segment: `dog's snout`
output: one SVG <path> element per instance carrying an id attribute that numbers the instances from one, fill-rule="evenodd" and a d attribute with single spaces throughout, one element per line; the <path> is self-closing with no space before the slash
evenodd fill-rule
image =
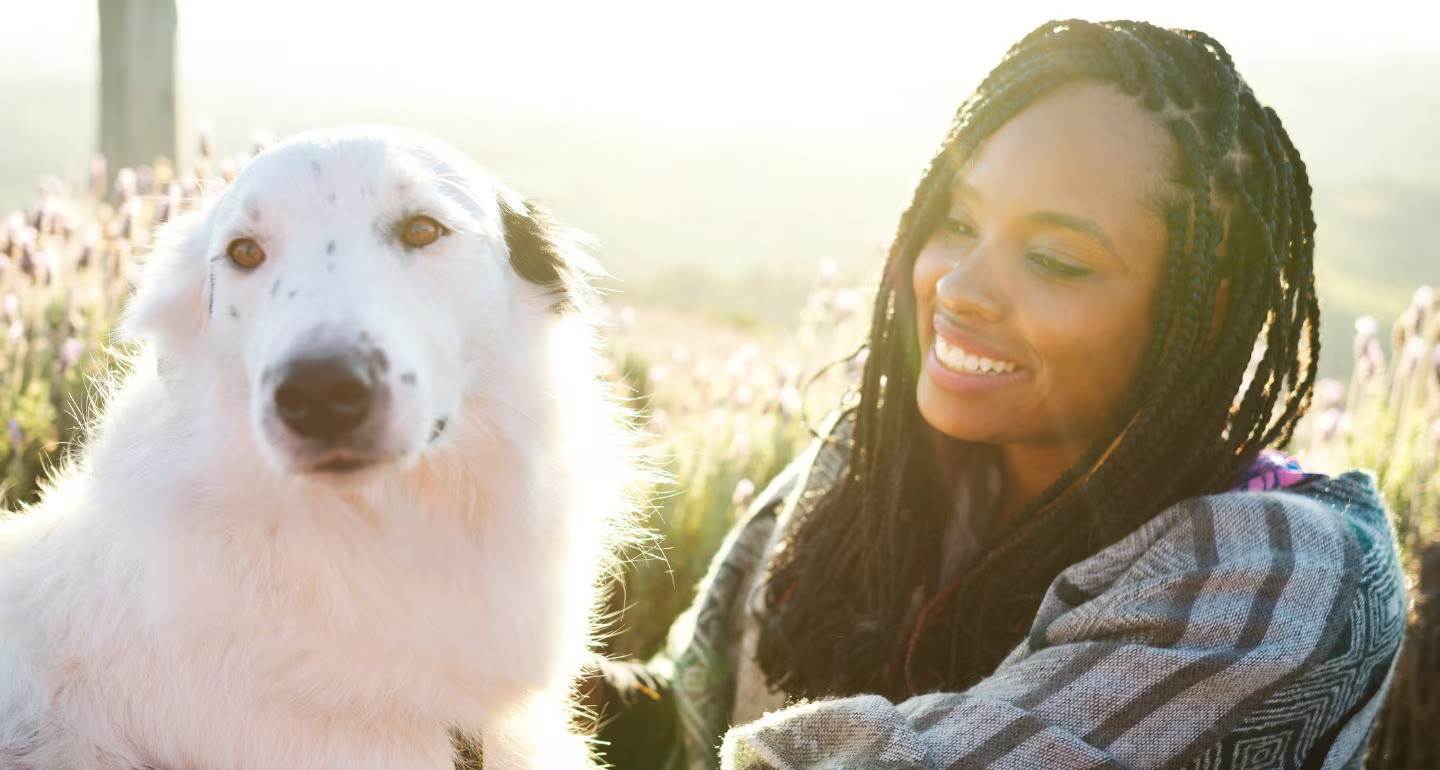
<path id="1" fill-rule="evenodd" d="M 364 359 L 356 355 L 301 360 L 292 362 L 283 369 L 274 397 L 277 413 L 288 427 L 302 437 L 325 440 L 338 438 L 353 430 L 366 420 L 375 401 L 375 384 Z"/>

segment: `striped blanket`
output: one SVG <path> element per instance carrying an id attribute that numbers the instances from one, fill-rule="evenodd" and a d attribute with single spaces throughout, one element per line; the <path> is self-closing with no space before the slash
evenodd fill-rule
<path id="1" fill-rule="evenodd" d="M 1394 537 L 1371 476 L 1357 471 L 1331 478 L 1304 474 L 1284 457 L 1273 453 L 1230 493 L 1188 500 L 1163 511 L 1128 537 L 1064 571 L 1050 587 L 1028 636 L 989 677 L 964 692 L 935 692 L 895 703 L 875 695 L 796 703 L 765 687 L 753 657 L 755 579 L 798 499 L 832 481 L 844 464 L 843 445 L 832 442 L 814 448 L 763 494 L 717 556 L 693 606 L 672 631 L 669 653 L 647 667 L 664 685 L 659 696 L 674 722 L 665 758 L 644 766 L 686 770 L 973 768 L 1358 768 L 1404 630 L 1405 602 Z"/>

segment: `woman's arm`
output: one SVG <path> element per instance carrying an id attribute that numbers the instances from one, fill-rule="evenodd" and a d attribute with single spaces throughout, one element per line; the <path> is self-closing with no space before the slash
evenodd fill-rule
<path id="1" fill-rule="evenodd" d="M 676 715 L 668 675 L 668 661 L 659 658 L 646 661 L 596 659 L 596 673 L 588 683 L 591 689 L 586 694 L 586 704 L 598 717 L 601 758 L 615 768 L 661 767 L 674 748 L 676 733 Z"/>
<path id="2" fill-rule="evenodd" d="M 1127 570 L 1096 582 L 1105 556 L 1128 546 L 1125 541 L 1062 574 L 1045 599 L 1030 640 L 1015 650 L 992 676 L 964 692 L 927 694 L 894 705 L 880 696 L 862 696 L 796 705 L 729 732 L 722 747 L 722 767 L 737 770 L 837 767 L 896 768 L 1068 768 L 1279 767 L 1344 766 L 1362 750 L 1403 631 L 1403 591 L 1389 527 L 1381 511 L 1361 508 L 1337 514 L 1340 504 L 1288 494 L 1218 496 L 1177 505 L 1135 536 L 1153 536 Z"/>
<path id="3" fill-rule="evenodd" d="M 586 696 L 590 710 L 598 715 L 602 757 L 618 769 L 638 768 L 689 767 L 693 758 L 709 757 L 705 765 L 713 764 L 714 748 L 728 721 L 734 687 L 733 620 L 757 568 L 763 561 L 765 543 L 769 540 L 778 512 L 813 456 L 813 447 L 779 474 L 759 494 L 719 548 L 690 608 L 677 619 L 670 630 L 668 650 L 645 662 L 631 660 L 599 661 Z M 683 676 L 686 687 L 674 687 L 673 678 Z"/>

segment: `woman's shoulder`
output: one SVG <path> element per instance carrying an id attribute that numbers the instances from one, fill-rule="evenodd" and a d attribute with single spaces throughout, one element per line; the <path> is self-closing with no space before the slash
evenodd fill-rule
<path id="1" fill-rule="evenodd" d="M 1047 617 L 1129 614 L 1135 606 L 1174 601 L 1186 607 L 1185 624 L 1208 620 L 1229 622 L 1263 615 L 1267 625 L 1283 625 L 1295 634 L 1329 637 L 1336 619 L 1360 611 L 1367 626 L 1367 646 L 1388 649 L 1396 645 L 1404 627 L 1404 583 L 1392 526 L 1373 476 L 1361 470 L 1320 478 L 1281 490 L 1228 492 L 1191 498 L 1170 506 L 1129 536 L 1060 573 L 1041 609 L 1041 627 Z"/>
<path id="2" fill-rule="evenodd" d="M 1373 474 L 1358 469 L 1333 476 L 1320 476 L 1288 488 L 1268 490 L 1236 490 L 1184 500 L 1161 514 L 1162 523 L 1168 526 L 1166 544 L 1173 545 L 1176 540 L 1189 540 L 1195 547 L 1213 547 L 1215 564 L 1258 558 L 1298 563 L 1319 568 L 1324 565 L 1382 578 L 1372 567 L 1381 563 L 1395 568 L 1387 571 L 1399 575 L 1394 530 Z"/>
<path id="3" fill-rule="evenodd" d="M 1236 490 L 1186 499 L 1168 507 L 1120 541 L 1066 571 L 1076 573 L 1100 573 L 1134 563 L 1155 552 L 1186 553 L 1197 563 L 1217 564 L 1277 553 L 1300 559 L 1313 557 L 1339 565 L 1350 564 L 1351 558 L 1372 552 L 1394 556 L 1394 532 L 1384 503 L 1371 473 L 1357 470 L 1333 476 L 1318 477 L 1292 487 L 1264 491 Z"/>

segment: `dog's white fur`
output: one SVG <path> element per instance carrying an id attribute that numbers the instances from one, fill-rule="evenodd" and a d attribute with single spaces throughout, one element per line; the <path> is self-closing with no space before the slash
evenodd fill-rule
<path id="1" fill-rule="evenodd" d="M 131 338 L 150 339 L 132 372 L 115 388 L 85 450 L 47 491 L 41 504 L 0 524 L 0 768 L 60 768 L 441 770 L 452 766 L 451 729 L 483 737 L 486 768 L 590 768 L 588 742 L 572 729 L 571 689 L 591 643 L 598 581 L 627 522 L 626 486 L 637 479 L 625 427 L 597 375 L 594 333 L 585 313 L 555 311 L 556 287 L 528 283 L 510 263 L 500 204 L 524 213 L 524 203 L 448 145 L 403 130 L 367 128 L 305 134 L 261 155 L 210 205 L 167 226 L 145 268 L 121 330 Z M 344 475 L 315 471 L 316 454 L 297 443 L 273 416 L 272 370 L 296 356 L 356 346 L 386 357 L 380 377 L 394 397 L 375 426 L 370 468 Z M 396 224 L 417 213 L 432 216 L 452 231 L 426 249 L 409 250 L 393 237 Z M 223 259 L 228 242 L 250 236 L 265 248 L 266 262 L 247 272 Z M 569 251 L 572 271 L 585 256 Z"/>

